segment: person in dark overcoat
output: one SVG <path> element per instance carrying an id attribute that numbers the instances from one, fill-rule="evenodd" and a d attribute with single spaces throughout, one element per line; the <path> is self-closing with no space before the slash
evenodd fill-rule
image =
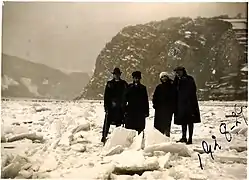
<path id="1" fill-rule="evenodd" d="M 110 125 L 114 125 L 119 126 L 124 123 L 124 114 L 123 107 L 124 105 L 122 104 L 123 100 L 123 95 L 125 91 L 125 90 L 128 86 L 128 83 L 120 78 L 121 74 L 121 72 L 119 68 L 115 68 L 112 73 L 113 75 L 113 79 L 107 82 L 105 89 L 104 96 L 105 119 L 103 127 L 102 136 L 101 142 L 105 143 L 109 131 Z"/>
<path id="2" fill-rule="evenodd" d="M 152 101 L 153 105 L 153 107 L 155 110 L 154 123 L 154 127 L 162 133 L 169 137 L 170 137 L 170 131 L 172 118 L 175 106 L 175 100 L 176 90 L 174 85 L 173 84 L 173 80 L 169 78 L 169 74 L 166 72 L 161 72 L 159 77 L 160 77 L 161 84 L 159 84 L 156 88 L 154 92 Z"/>
<path id="3" fill-rule="evenodd" d="M 124 95 L 124 104 L 126 105 L 125 110 L 125 128 L 130 129 L 137 130 L 139 135 L 145 128 L 145 120 L 149 115 L 149 103 L 147 91 L 146 86 L 140 83 L 141 77 L 141 73 L 140 71 L 136 71 L 132 73 L 133 81 L 133 83 L 129 84 Z"/>
<path id="4" fill-rule="evenodd" d="M 196 92 L 197 90 L 195 82 L 193 77 L 187 74 L 187 73 L 184 67 L 178 66 L 180 67 L 175 68 L 174 70 L 176 74 L 174 81 L 174 85 L 175 85 L 177 90 L 176 103 L 176 107 L 174 115 L 174 123 L 178 125 L 182 125 L 182 138 L 178 141 L 176 142 L 184 142 L 188 144 L 192 144 L 192 139 L 193 133 L 194 123 L 200 123 L 201 121 L 199 108 L 197 96 Z M 186 137 L 187 127 L 188 127 L 189 132 L 189 136 L 188 141 Z"/>

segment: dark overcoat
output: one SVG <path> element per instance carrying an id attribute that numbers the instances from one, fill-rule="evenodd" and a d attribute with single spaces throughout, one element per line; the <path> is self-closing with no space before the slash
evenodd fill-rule
<path id="1" fill-rule="evenodd" d="M 174 80 L 174 86 L 175 84 L 177 90 L 176 101 L 176 107 L 174 115 L 174 123 L 178 125 L 181 125 L 193 123 L 200 123 L 201 121 L 199 108 L 197 96 L 196 91 L 196 85 L 193 77 L 186 74 L 188 73 L 184 72 L 184 76 L 180 79 L 176 76 Z"/>
<path id="2" fill-rule="evenodd" d="M 123 100 L 123 95 L 128 85 L 128 83 L 122 79 L 118 81 L 115 81 L 115 79 L 112 80 L 107 82 L 105 89 L 104 96 L 104 104 L 105 112 L 108 113 L 106 117 L 108 122 L 111 124 L 116 125 L 120 125 L 123 123 L 124 119 L 124 114 L 123 107 L 124 105 L 122 104 Z"/>
<path id="3" fill-rule="evenodd" d="M 164 133 L 165 130 L 167 125 L 170 126 L 172 120 L 172 116 L 174 111 L 175 106 L 176 90 L 175 85 L 174 87 L 173 82 L 170 78 L 168 81 L 164 82 L 163 82 L 157 86 L 154 92 L 152 100 L 153 106 L 154 110 L 155 108 L 154 127 L 157 129 L 161 132 Z"/>
<path id="4" fill-rule="evenodd" d="M 141 84 L 140 83 L 136 85 L 134 83 L 130 83 L 132 84 L 129 84 L 127 89 L 124 95 L 124 102 L 126 105 L 125 110 L 126 114 L 125 121 L 125 127 L 128 129 L 132 129 L 136 130 L 140 132 L 144 130 L 145 128 L 145 118 L 149 116 L 149 104 L 147 91 L 146 86 L 145 86 Z"/>

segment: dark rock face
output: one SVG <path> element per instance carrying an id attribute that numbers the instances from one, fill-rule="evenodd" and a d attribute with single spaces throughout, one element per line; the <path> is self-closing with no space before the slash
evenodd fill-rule
<path id="1" fill-rule="evenodd" d="M 4 54 L 2 54 L 2 85 L 1 89 L 2 93 L 2 97 L 35 98 L 61 99 L 68 100 L 72 99 L 79 94 L 84 87 L 88 82 L 90 78 L 87 73 L 79 73 L 77 72 L 69 74 L 66 74 L 59 70 L 51 68 L 42 64 L 35 63 L 31 62 L 15 57 Z"/>
<path id="2" fill-rule="evenodd" d="M 247 38 L 247 29 L 235 29 L 233 25 L 229 22 L 222 20 L 207 18 L 199 18 L 195 19 L 187 18 L 170 18 L 159 22 L 152 22 L 145 24 L 126 27 L 111 40 L 100 53 L 96 61 L 95 71 L 91 80 L 78 98 L 95 99 L 102 99 L 106 81 L 111 78 L 111 72 L 114 67 L 119 67 L 123 71 L 122 76 L 126 81 L 131 81 L 131 73 L 136 70 L 142 71 L 142 81 L 147 87 L 150 97 L 159 81 L 159 72 L 166 71 L 172 72 L 174 68 L 179 65 L 183 65 L 187 69 L 188 73 L 194 77 L 197 83 L 199 100 L 247 100 L 247 69 L 243 69 L 247 64 L 247 44 L 240 43 L 238 35 L 243 31 Z"/>

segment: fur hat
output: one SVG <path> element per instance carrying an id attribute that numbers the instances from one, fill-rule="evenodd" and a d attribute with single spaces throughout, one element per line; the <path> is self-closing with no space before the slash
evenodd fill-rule
<path id="1" fill-rule="evenodd" d="M 164 76 L 170 77 L 168 76 L 170 75 L 166 72 L 161 72 L 159 76 L 160 78 L 160 79 Z"/>
<path id="2" fill-rule="evenodd" d="M 141 72 L 139 71 L 134 71 L 132 74 L 133 79 L 134 78 L 138 78 L 141 79 Z"/>

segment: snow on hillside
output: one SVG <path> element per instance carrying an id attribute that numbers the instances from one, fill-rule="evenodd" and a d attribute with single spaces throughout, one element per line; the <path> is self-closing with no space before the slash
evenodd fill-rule
<path id="1" fill-rule="evenodd" d="M 19 177 L 46 178 L 70 178 L 93 179 L 99 178 L 102 179 L 117 179 L 171 179 L 194 180 L 192 179 L 241 180 L 246 179 L 247 157 L 247 135 L 246 131 L 238 134 L 232 134 L 232 141 L 228 142 L 224 134 L 221 134 L 219 130 L 221 123 L 225 123 L 228 131 L 235 123 L 235 118 L 229 118 L 225 115 L 231 115 L 235 104 L 246 106 L 247 102 L 226 102 L 210 101 L 200 102 L 200 110 L 203 123 L 195 125 L 193 141 L 193 145 L 187 145 L 191 156 L 185 157 L 178 154 L 165 154 L 165 152 L 159 151 L 149 154 L 144 153 L 143 150 L 135 151 L 126 150 L 119 155 L 113 155 L 107 156 L 103 154 L 104 148 L 100 142 L 102 127 L 104 116 L 103 101 L 89 101 L 85 100 L 74 102 L 35 102 L 20 100 L 15 101 L 2 101 L 2 138 L 12 139 L 14 142 L 2 143 L 2 158 L 15 158 L 12 162 L 20 161 L 20 157 L 16 158 L 15 154 L 28 158 L 29 164 L 25 164 L 25 170 L 22 168 L 18 175 Z M 167 160 L 167 167 L 159 168 L 156 164 L 155 170 L 144 172 L 141 176 L 137 175 L 118 174 L 113 171 L 114 166 L 122 166 L 122 164 L 113 165 L 114 161 L 134 166 L 141 161 L 140 166 L 142 166 L 143 159 L 150 160 L 151 166 L 146 168 L 152 168 L 152 164 L 166 161 L 168 155 L 170 155 L 170 160 Z M 222 147 L 213 152 L 214 161 L 209 154 L 203 153 L 202 142 L 204 140 L 214 148 L 214 142 L 212 135 L 216 136 L 217 143 Z M 43 137 L 44 141 L 19 140 L 15 141 L 12 138 L 24 133 L 33 133 L 38 136 L 37 139 Z M 181 127 L 172 124 L 170 141 L 173 142 L 181 137 Z M 154 111 L 150 107 L 150 115 L 146 122 L 145 136 L 153 130 L 153 123 Z M 240 118 L 241 123 L 238 127 L 247 128 L 246 123 Z M 199 152 L 203 166 L 203 170 L 201 169 L 198 157 Z M 248 110 L 244 109 L 243 112 L 246 116 Z M 72 129 L 76 132 L 72 136 Z M 113 132 L 114 127 L 111 127 L 111 132 Z M 12 154 L 13 156 L 8 156 L 5 154 Z M 10 164 L 9 169 L 14 168 Z M 136 157 L 131 155 L 136 153 Z M 20 167 L 16 164 L 15 168 Z M 136 160 L 132 163 L 132 159 Z"/>
<path id="2" fill-rule="evenodd" d="M 86 84 L 90 79 L 89 74 L 82 72 L 71 72 L 67 74 L 57 69 L 52 68 L 42 64 L 36 63 L 23 59 L 5 54 L 2 54 L 2 97 L 14 97 L 37 98 L 41 98 L 48 97 L 56 99 L 72 99 L 80 93 Z"/>
<path id="3" fill-rule="evenodd" d="M 38 92 L 38 87 L 36 85 L 32 84 L 32 83 L 31 79 L 27 78 L 20 78 L 21 82 L 26 86 L 29 91 L 30 92 L 34 94 L 36 96 L 40 96 L 40 94 Z"/>
<path id="4" fill-rule="evenodd" d="M 5 75 L 2 77 L 1 86 L 3 90 L 8 89 L 9 86 L 14 86 L 19 85 L 19 83 L 13 79 L 9 77 L 6 75 Z"/>
<path id="5" fill-rule="evenodd" d="M 133 71 L 138 70 L 142 72 L 142 83 L 146 86 L 150 98 L 159 80 L 158 75 L 163 71 L 172 72 L 175 67 L 180 65 L 185 67 L 189 74 L 195 78 L 198 90 L 197 92 L 199 100 L 247 100 L 247 82 L 243 81 L 247 78 L 247 73 L 243 67 L 247 66 L 247 47 L 246 49 L 247 28 L 243 25 L 242 29 L 234 30 L 242 23 L 246 24 L 244 21 L 232 22 L 210 18 L 199 18 L 193 19 L 185 17 L 175 17 L 166 19 L 161 21 L 157 21 L 125 27 L 105 45 L 99 54 L 96 60 L 96 64 L 94 73 L 91 79 L 78 98 L 95 99 L 102 99 L 105 85 L 110 76 L 114 67 L 119 67 L 122 72 L 122 78 L 129 82 L 132 81 L 131 75 Z M 224 85 L 225 81 L 229 83 Z M 226 76 L 226 80 L 222 78 Z M 238 75 L 234 76 L 235 72 Z"/>

